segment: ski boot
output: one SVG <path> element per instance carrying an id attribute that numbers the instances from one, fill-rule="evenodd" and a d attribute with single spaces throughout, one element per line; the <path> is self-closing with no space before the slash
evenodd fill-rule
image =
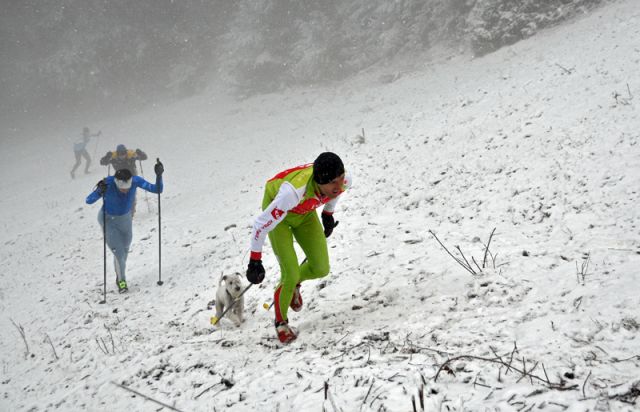
<path id="1" fill-rule="evenodd" d="M 125 280 L 119 280 L 121 281 L 117 281 L 117 284 L 119 293 L 124 293 L 128 291 L 128 289 L 127 284 Z"/>
<path id="2" fill-rule="evenodd" d="M 295 330 L 289 326 L 287 321 L 283 321 L 281 322 L 276 322 L 275 327 L 276 325 L 276 333 L 277 331 L 279 341 L 284 344 L 287 344 L 293 341 L 297 338 L 297 334 Z"/>

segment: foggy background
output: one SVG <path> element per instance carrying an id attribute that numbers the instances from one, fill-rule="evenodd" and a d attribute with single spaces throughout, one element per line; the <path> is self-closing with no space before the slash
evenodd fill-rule
<path id="1" fill-rule="evenodd" d="M 425 394 L 425 410 L 635 410 L 640 399 L 639 232 L 640 113 L 637 109 L 640 30 L 638 0 L 591 2 L 566 1 L 350 2 L 308 2 L 31 1 L 5 0 L 1 8 L 0 219 L 0 411 L 113 410 L 157 411 L 158 405 L 113 384 L 120 384 L 185 411 L 246 410 L 409 410 Z M 301 333 L 298 343 L 280 349 L 273 328 L 273 312 L 262 309 L 271 299 L 279 278 L 277 258 L 265 244 L 266 281 L 246 294 L 247 321 L 238 329 L 225 318 L 221 328 L 211 327 L 212 303 L 220 274 L 246 271 L 251 224 L 260 209 L 265 179 L 328 150 L 340 154 L 355 183 L 338 205 L 339 227 L 329 240 L 332 275 L 304 286 L 305 309 L 291 320 Z M 86 205 L 85 198 L 110 170 L 98 161 L 119 144 L 147 152 L 149 159 L 138 164 L 142 176 L 153 181 L 153 162 L 159 157 L 165 166 L 163 199 L 140 190 L 127 269 L 130 293 L 121 296 L 115 289 L 113 263 L 98 222 L 100 203 Z M 83 162 L 72 180 L 73 148 L 85 125 L 95 134 L 86 148 L 94 161 L 85 175 Z M 434 239 L 436 232 L 441 242 L 478 263 L 489 252 L 493 264 L 478 277 L 464 270 Z M 500 357 L 554 385 L 534 381 L 493 363 L 458 356 Z"/>
<path id="2" fill-rule="evenodd" d="M 70 115 L 91 120 L 132 112 L 161 101 L 179 99 L 209 90 L 241 98 L 260 93 L 271 92 L 298 85 L 321 85 L 327 82 L 344 79 L 367 68 L 400 59 L 428 60 L 430 51 L 445 48 L 482 55 L 532 35 L 538 30 L 588 10 L 604 0 L 402 0 L 391 2 L 384 0 L 321 1 L 307 0 L 226 1 L 212 0 L 13 0 L 3 2 L 0 19 L 1 54 L 0 65 L 0 103 L 4 138 L 35 122 L 62 121 Z"/>

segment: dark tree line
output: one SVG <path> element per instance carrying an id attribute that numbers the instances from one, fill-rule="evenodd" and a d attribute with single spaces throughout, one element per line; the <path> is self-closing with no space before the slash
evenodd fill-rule
<path id="1" fill-rule="evenodd" d="M 272 91 L 286 85 L 313 83 L 345 78 L 376 63 L 407 53 L 426 50 L 435 45 L 465 47 L 477 55 L 485 54 L 534 34 L 541 29 L 588 10 L 606 0 L 404 0 L 391 2 L 384 0 L 319 1 L 315 0 L 136 0 L 13 0 L 4 5 L 0 16 L 1 54 L 0 91 L 5 105 L 20 107 L 33 99 L 66 103 L 96 100 L 114 101 L 152 96 L 172 96 L 196 93 L 212 81 L 219 81 L 245 94 Z"/>

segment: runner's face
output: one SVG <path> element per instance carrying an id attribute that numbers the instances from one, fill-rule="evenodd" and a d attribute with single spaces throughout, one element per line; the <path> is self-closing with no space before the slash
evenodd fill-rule
<path id="1" fill-rule="evenodd" d="M 326 196 L 332 199 L 335 198 L 342 193 L 342 188 L 344 184 L 345 174 L 343 173 L 342 175 L 337 177 L 328 183 L 324 184 L 318 184 L 319 189 L 322 195 Z"/>

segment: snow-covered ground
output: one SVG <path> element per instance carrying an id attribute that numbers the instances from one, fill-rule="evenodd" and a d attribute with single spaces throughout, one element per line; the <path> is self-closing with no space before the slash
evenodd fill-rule
<path id="1" fill-rule="evenodd" d="M 163 407 L 145 396 L 182 411 L 249 410 L 406 411 L 422 409 L 529 411 L 637 410 L 640 403 L 640 207 L 640 78 L 640 10 L 636 0 L 627 0 L 608 5 L 584 17 L 479 59 L 457 56 L 373 70 L 353 80 L 328 87 L 293 90 L 232 103 L 212 93 L 126 118 L 88 124 L 104 134 L 89 147 L 99 157 L 120 142 L 165 162 L 165 192 L 162 196 L 162 276 L 165 284 L 158 287 L 158 220 L 156 195 L 139 193 L 133 243 L 128 265 L 129 294 L 116 294 L 111 255 L 108 259 L 107 303 L 102 305 L 103 264 L 101 232 L 96 219 L 99 205 L 86 206 L 83 199 L 107 170 L 96 165 L 91 174 L 70 180 L 71 142 L 84 124 L 23 140 L 2 142 L 0 265 L 0 411 L 156 411 Z M 329 242 L 333 270 L 325 280 L 303 284 L 304 310 L 289 317 L 300 332 L 299 340 L 284 348 L 276 342 L 271 312 L 263 310 L 280 275 L 271 248 L 265 248 L 266 281 L 246 294 L 247 321 L 239 328 L 223 318 L 220 329 L 210 326 L 211 306 L 220 274 L 245 271 L 251 221 L 259 211 L 264 181 L 284 168 L 310 162 L 324 149 L 339 153 L 354 177 L 354 187 L 342 196 L 336 216 L 340 223 Z M 454 254 L 458 245 L 476 273 L 472 275 L 449 256 L 430 231 Z M 152 161 L 146 161 L 143 170 L 152 179 Z M 494 228 L 484 270 L 485 247 Z"/>

